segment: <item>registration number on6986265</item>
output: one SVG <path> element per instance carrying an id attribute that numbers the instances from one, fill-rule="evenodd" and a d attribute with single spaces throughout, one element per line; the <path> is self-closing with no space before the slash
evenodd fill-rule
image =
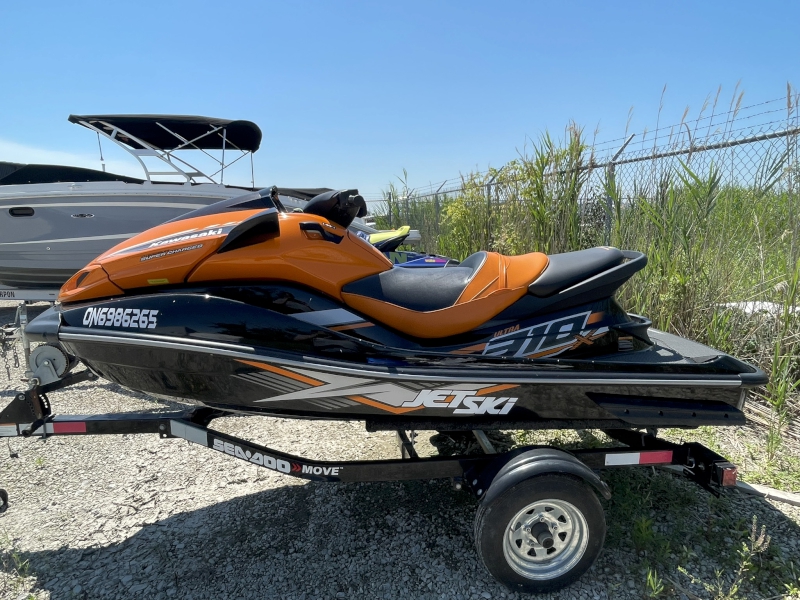
<path id="1" fill-rule="evenodd" d="M 128 328 L 151 329 L 157 327 L 157 316 L 160 310 L 154 309 L 150 309 L 95 307 L 89 307 L 84 313 L 82 322 L 84 326 L 91 327 L 95 326 L 108 327 L 123 327 Z"/>

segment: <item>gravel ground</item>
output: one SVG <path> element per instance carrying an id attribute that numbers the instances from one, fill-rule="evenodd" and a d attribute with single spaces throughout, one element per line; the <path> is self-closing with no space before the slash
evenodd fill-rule
<path id="1" fill-rule="evenodd" d="M 10 508 L 0 516 L 0 538 L 29 564 L 27 576 L 14 578 L 8 571 L 0 582 L 1 598 L 197 598 L 517 598 L 490 577 L 475 554 L 472 535 L 475 501 L 441 481 L 362 484 L 322 484 L 293 479 L 180 440 L 161 440 L 155 435 L 60 437 L 44 440 L 12 439 L 0 458 L 0 485 L 10 492 Z M 311 422 L 255 417 L 215 420 L 216 429 L 299 455 L 336 460 L 398 457 L 392 433 L 365 433 L 362 423 Z M 595 565 L 577 584 L 550 597 L 567 599 L 642 598 L 645 580 L 629 537 L 608 545 Z M 143 410 L 174 410 L 177 406 L 103 382 L 81 384 L 49 395 L 58 414 L 80 414 Z M 754 514 L 773 536 L 773 544 L 790 556 L 800 556 L 800 509 L 734 493 L 724 501 L 748 521 Z M 689 571 L 702 574 L 715 564 L 704 546 L 696 546 L 687 554 Z M 4 406 L 20 386 L 18 369 L 7 382 L 0 357 L 0 406 Z M 701 525 L 719 505 L 702 500 L 691 508 Z M 661 472 L 652 477 L 673 477 L 676 490 L 701 496 L 705 493 L 679 478 Z M 658 527 L 668 529 L 679 514 L 653 515 Z M 682 591 L 702 592 L 685 581 L 674 596 L 686 598 Z M 630 524 L 609 519 L 609 531 L 624 529 Z M 9 321 L 13 313 L 0 307 L 0 322 Z M 730 539 L 730 553 L 739 546 Z"/>

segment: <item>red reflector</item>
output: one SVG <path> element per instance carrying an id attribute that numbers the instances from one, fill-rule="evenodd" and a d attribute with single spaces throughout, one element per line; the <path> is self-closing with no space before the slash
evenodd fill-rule
<path id="1" fill-rule="evenodd" d="M 737 480 L 737 470 L 736 466 L 731 468 L 724 468 L 722 471 L 722 481 L 721 483 L 723 487 L 732 487 L 736 486 Z"/>
<path id="2" fill-rule="evenodd" d="M 672 462 L 673 452 L 669 450 L 667 451 L 645 451 L 640 453 L 639 464 L 668 464 Z"/>
<path id="3" fill-rule="evenodd" d="M 53 433 L 56 434 L 79 433 L 86 433 L 86 422 L 53 422 Z"/>

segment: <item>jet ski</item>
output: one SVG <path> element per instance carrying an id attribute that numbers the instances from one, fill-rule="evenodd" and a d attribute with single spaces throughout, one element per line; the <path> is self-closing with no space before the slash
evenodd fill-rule
<path id="1" fill-rule="evenodd" d="M 394 251 L 384 252 L 395 267 L 410 268 L 439 268 L 447 266 L 457 266 L 459 261 L 445 256 L 415 252 L 411 251 L 396 250 Z"/>
<path id="2" fill-rule="evenodd" d="M 626 428 L 685 427 L 744 424 L 743 406 L 749 391 L 768 381 L 763 371 L 710 347 L 654 329 L 647 318 L 627 313 L 614 298 L 616 290 L 647 265 L 644 253 L 603 247 L 547 256 L 541 252 L 509 257 L 493 252 L 477 252 L 461 262 L 434 269 L 395 268 L 382 252 L 347 229 L 354 218 L 366 214 L 366 204 L 356 190 L 329 191 L 310 200 L 301 212 L 281 212 L 266 189 L 195 210 L 124 241 L 92 261 L 61 288 L 58 304 L 29 323 L 27 333 L 31 340 L 56 343 L 99 376 L 134 390 L 194 400 L 217 410 L 293 417 L 365 420 L 371 429 Z"/>
<path id="3" fill-rule="evenodd" d="M 395 230 L 385 231 L 367 236 L 368 235 L 358 232 L 359 236 L 368 241 L 387 256 L 393 265 L 408 268 L 438 268 L 446 266 L 455 266 L 459 264 L 457 260 L 439 255 L 423 253 L 405 250 L 399 250 L 399 246 L 405 242 L 411 231 L 410 226 L 404 226 Z"/>
<path id="4" fill-rule="evenodd" d="M 373 227 L 374 223 L 369 224 L 356 217 L 349 227 L 351 231 L 383 252 L 394 265 L 406 268 L 438 268 L 448 265 L 454 266 L 459 262 L 449 257 L 406 250 L 399 250 L 399 246 L 403 244 L 410 245 L 417 244 L 421 239 L 419 232 L 406 225 L 392 230 L 378 230 Z M 295 190 L 271 187 L 271 198 L 280 212 L 302 212 L 306 202 L 293 196 L 301 195 Z M 318 189 L 317 194 L 332 191 L 327 189 Z M 303 192 L 312 190 L 299 190 Z"/>

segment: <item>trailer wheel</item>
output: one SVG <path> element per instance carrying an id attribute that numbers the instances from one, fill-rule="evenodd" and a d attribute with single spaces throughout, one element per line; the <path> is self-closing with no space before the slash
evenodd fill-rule
<path id="1" fill-rule="evenodd" d="M 595 493 L 579 480 L 564 475 L 544 475 L 525 480 L 507 490 L 487 504 L 480 504 L 476 515 L 475 536 L 478 553 L 490 573 L 514 592 L 542 592 L 556 590 L 572 583 L 591 567 L 602 549 L 606 528 L 604 512 Z"/>
<path id="2" fill-rule="evenodd" d="M 8 503 L 9 497 L 7 491 L 4 489 L 0 489 L 0 513 L 5 511 L 8 507 Z"/>

